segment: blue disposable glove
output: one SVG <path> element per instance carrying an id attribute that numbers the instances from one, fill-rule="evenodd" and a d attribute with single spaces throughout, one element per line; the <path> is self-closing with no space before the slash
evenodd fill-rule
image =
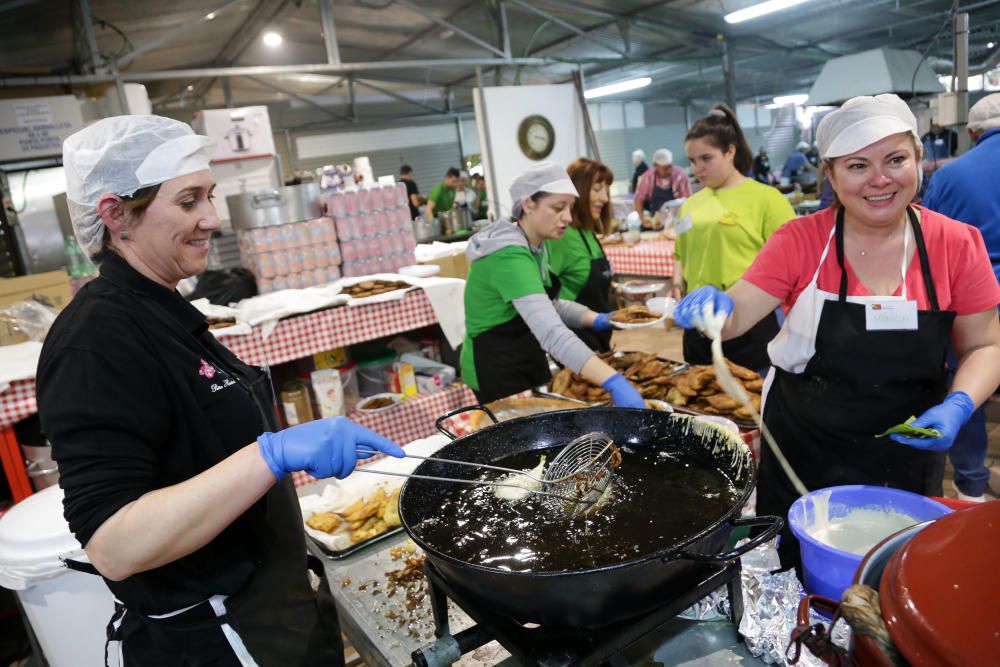
<path id="1" fill-rule="evenodd" d="M 949 393 L 943 402 L 927 410 L 910 424 L 914 427 L 935 429 L 941 433 L 941 438 L 917 438 L 907 437 L 901 434 L 893 434 L 889 437 L 897 442 L 920 449 L 938 452 L 947 450 L 951 447 L 960 429 L 968 421 L 975 409 L 975 405 L 969 395 L 961 391 Z"/>
<path id="2" fill-rule="evenodd" d="M 630 408 L 646 408 L 645 401 L 640 394 L 635 388 L 621 373 L 616 373 L 602 383 L 602 387 L 611 394 L 612 400 L 617 407 Z"/>
<path id="3" fill-rule="evenodd" d="M 690 293 L 679 302 L 674 310 L 673 317 L 676 324 L 686 329 L 697 328 L 702 328 L 705 303 L 711 303 L 714 313 L 723 313 L 727 316 L 732 313 L 734 305 L 732 298 L 726 293 L 713 286 L 708 285 L 699 288 Z"/>
<path id="4" fill-rule="evenodd" d="M 371 457 L 371 453 L 358 453 L 357 448 L 379 451 L 398 458 L 404 456 L 403 449 L 385 438 L 343 417 L 335 417 L 308 422 L 285 429 L 276 433 L 264 432 L 257 439 L 261 455 L 274 475 L 279 479 L 289 472 L 304 471 L 316 478 L 345 477 L 353 471 L 358 460 Z"/>
<path id="5" fill-rule="evenodd" d="M 600 332 L 612 331 L 613 325 L 610 319 L 612 312 L 608 313 L 602 313 L 597 315 L 592 326 L 593 330 Z"/>

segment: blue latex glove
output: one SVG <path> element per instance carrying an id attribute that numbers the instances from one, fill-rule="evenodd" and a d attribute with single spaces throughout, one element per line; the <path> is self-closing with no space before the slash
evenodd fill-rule
<path id="1" fill-rule="evenodd" d="M 345 477 L 353 471 L 358 459 L 370 458 L 372 454 L 357 452 L 358 448 L 379 451 L 398 458 L 404 456 L 403 449 L 385 438 L 343 417 L 335 417 L 308 422 L 285 429 L 276 433 L 266 432 L 260 435 L 257 440 L 261 455 L 274 475 L 279 479 L 294 471 L 304 471 L 316 478 Z"/>
<path id="2" fill-rule="evenodd" d="M 611 312 L 605 313 L 598 314 L 593 323 L 592 327 L 594 331 L 601 332 L 611 331 L 613 329 L 613 325 L 610 319 Z"/>
<path id="3" fill-rule="evenodd" d="M 960 429 L 968 421 L 975 409 L 975 405 L 969 395 L 961 391 L 949 393 L 943 402 L 927 410 L 910 424 L 915 427 L 930 428 L 938 430 L 941 434 L 941 438 L 913 438 L 904 436 L 900 434 L 894 434 L 890 436 L 894 441 L 923 450 L 939 452 L 949 449 L 952 445 Z"/>
<path id="4" fill-rule="evenodd" d="M 640 394 L 635 388 L 621 373 L 616 373 L 602 383 L 602 387 L 611 394 L 612 400 L 617 407 L 630 408 L 646 408 L 645 401 Z"/>
<path id="5" fill-rule="evenodd" d="M 686 329 L 701 328 L 703 324 L 704 303 L 712 303 L 714 313 L 723 313 L 727 316 L 732 313 L 734 305 L 732 298 L 726 293 L 711 285 L 698 288 L 682 299 L 677 305 L 673 314 L 673 318 L 676 324 Z"/>

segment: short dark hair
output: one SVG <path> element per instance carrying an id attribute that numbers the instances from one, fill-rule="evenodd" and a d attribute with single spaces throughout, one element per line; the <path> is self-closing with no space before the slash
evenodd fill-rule
<path id="1" fill-rule="evenodd" d="M 446 177 L 455 177 L 457 178 L 461 176 L 460 171 L 454 167 L 450 167 L 446 173 Z"/>
<path id="2" fill-rule="evenodd" d="M 734 167 L 742 174 L 746 174 L 753 166 L 753 156 L 734 112 L 727 105 L 717 103 L 709 114 L 697 120 L 687 133 L 685 137 L 685 141 L 704 138 L 713 146 L 725 153 L 731 145 L 735 147 Z"/>
<path id="3" fill-rule="evenodd" d="M 400 168 L 399 173 L 401 174 L 399 175 L 404 175 L 411 174 L 413 170 L 411 166 L 407 164 L 403 164 Z"/>

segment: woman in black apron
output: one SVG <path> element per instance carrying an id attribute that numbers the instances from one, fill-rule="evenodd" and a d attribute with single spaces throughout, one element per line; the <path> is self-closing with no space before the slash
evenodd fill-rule
<path id="1" fill-rule="evenodd" d="M 614 179 L 613 174 L 604 164 L 587 158 L 578 158 L 566 170 L 580 195 L 572 209 L 572 222 L 563 237 L 546 241 L 551 271 L 561 284 L 560 298 L 576 302 L 598 313 L 606 313 L 614 309 L 611 291 L 612 269 L 596 235 L 607 233 L 611 225 L 610 186 Z M 578 329 L 574 331 L 582 341 L 598 353 L 610 351 L 612 330 Z"/>
<path id="2" fill-rule="evenodd" d="M 325 582 L 315 594 L 309 584 L 301 514 L 289 472 L 303 469 L 316 477 L 345 476 L 354 468 L 360 446 L 402 457 L 402 449 L 345 419 L 321 420 L 278 431 L 269 373 L 245 365 L 208 333 L 204 316 L 176 292 L 177 281 L 205 270 L 210 236 L 220 225 L 211 199 L 214 186 L 206 150 L 212 143 L 180 122 L 155 116 L 121 116 L 103 120 L 66 139 L 64 154 L 72 222 L 83 249 L 100 264 L 100 277 L 83 288 L 55 321 L 43 346 L 37 378 L 39 416 L 60 467 L 66 519 L 91 561 L 67 565 L 103 576 L 115 599 L 115 613 L 108 626 L 107 658 L 119 665 L 330 665 L 344 662 L 336 613 Z"/>
<path id="3" fill-rule="evenodd" d="M 511 184 L 514 217 L 493 223 L 470 238 L 467 253 L 471 261 L 464 294 L 466 334 L 461 353 L 462 378 L 483 404 L 546 384 L 551 377 L 547 353 L 564 366 L 607 391 L 616 406 L 645 408 L 644 400 L 630 382 L 594 354 L 574 331 L 594 327 L 610 328 L 607 314 L 596 312 L 580 304 L 559 299 L 560 280 L 550 272 L 545 240 L 562 238 L 572 220 L 571 212 L 578 191 L 564 169 L 554 163 L 542 162 L 531 167 Z"/>
<path id="4" fill-rule="evenodd" d="M 853 99 L 821 121 L 817 139 L 840 202 L 836 208 L 794 221 L 777 233 L 745 276 L 728 294 L 707 288 L 686 298 L 675 314 L 685 326 L 698 326 L 698 313 L 710 302 L 712 310 L 731 313 L 724 335 L 736 335 L 783 301 L 793 302 L 781 331 L 768 348 L 774 369 L 765 382 L 763 419 L 794 471 L 809 490 L 847 484 L 888 486 L 926 495 L 940 495 L 945 452 L 977 403 L 984 401 L 1000 381 L 1000 329 L 993 304 L 1000 302 L 1000 287 L 986 279 L 992 273 L 981 237 L 965 226 L 925 209 L 907 206 L 919 183 L 920 144 L 916 139 L 916 121 L 906 105 L 893 94 Z M 762 447 L 757 490 L 757 514 L 785 514 L 798 495 L 769 447 Z M 889 439 L 875 436 L 917 414 L 914 425 L 939 430 L 941 438 L 914 439 L 895 434 Z M 963 362 L 949 393 L 944 361 L 949 339 L 956 341 Z M 798 543 L 786 527 L 779 550 L 785 568 L 799 563 Z M 822 241 L 819 260 L 811 252 Z M 928 249 L 927 238 L 933 238 L 937 245 Z M 804 285 L 795 295 L 790 289 Z"/>

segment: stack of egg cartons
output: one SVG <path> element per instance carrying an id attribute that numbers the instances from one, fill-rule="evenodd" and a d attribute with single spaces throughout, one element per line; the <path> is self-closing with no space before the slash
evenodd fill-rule
<path id="1" fill-rule="evenodd" d="M 238 239 L 242 264 L 253 272 L 257 280 L 258 291 L 262 294 L 283 289 L 297 289 L 333 282 L 341 277 L 341 258 L 334 221 L 327 216 L 312 220 L 243 230 L 238 233 Z"/>
<path id="2" fill-rule="evenodd" d="M 400 267 L 415 264 L 414 251 L 416 244 L 408 205 L 405 184 L 399 183 L 391 186 L 374 186 L 327 194 L 324 198 L 327 214 L 335 220 L 337 235 L 343 260 L 342 269 L 343 275 L 349 277 L 396 272 Z"/>

